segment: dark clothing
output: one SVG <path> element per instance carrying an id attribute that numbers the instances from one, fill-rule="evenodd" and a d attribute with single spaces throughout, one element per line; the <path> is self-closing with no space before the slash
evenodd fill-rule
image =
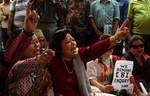
<path id="1" fill-rule="evenodd" d="M 126 18 L 127 16 L 128 8 L 129 0 L 117 0 L 118 4 L 119 4 L 120 14 L 120 26 Z"/>
<path id="2" fill-rule="evenodd" d="M 7 29 L 8 28 L 3 28 L 1 29 L 2 31 L 2 39 L 4 47 L 5 48 L 7 40 L 8 40 Z"/>
<path id="3" fill-rule="evenodd" d="M 40 17 L 38 24 L 38 28 L 41 29 L 45 37 L 48 42 L 51 42 L 51 40 L 55 32 L 58 28 L 58 24 L 60 20 L 59 13 L 61 8 L 60 7 L 56 2 L 53 1 L 55 0 L 44 0 L 44 1 L 40 3 L 37 3 L 36 7 L 35 5 L 35 8 L 37 12 Z M 61 15 L 63 15 L 62 13 Z"/>
<path id="4" fill-rule="evenodd" d="M 144 77 L 145 79 L 145 73 L 144 75 L 145 71 L 145 67 L 148 56 L 144 54 L 143 55 L 142 57 L 141 57 L 143 61 L 142 60 L 143 64 L 143 65 L 138 64 L 138 63 L 134 55 L 130 52 L 128 52 L 125 56 L 127 60 L 128 60 L 134 61 L 133 69 L 132 73 L 135 79 L 137 84 L 139 84 L 139 82 L 143 81 L 141 82 L 145 82 Z"/>
<path id="5" fill-rule="evenodd" d="M 62 60 L 56 59 L 54 58 L 51 62 L 52 66 L 49 67 L 49 70 L 52 75 L 52 81 L 54 81 L 53 84 L 54 90 L 54 94 L 57 96 L 59 94 L 63 94 L 63 96 L 80 96 L 79 93 L 76 75 L 75 76 L 75 72 L 72 73 L 74 74 L 68 74 L 66 70 Z M 73 69 L 73 66 L 70 66 L 69 69 Z M 68 65 L 72 65 L 67 63 L 66 63 Z"/>
<path id="6" fill-rule="evenodd" d="M 89 6 L 89 2 L 85 1 L 87 0 L 80 1 L 78 2 L 73 0 L 69 0 L 68 7 L 67 21 L 67 25 L 72 29 L 73 29 L 73 36 L 77 42 L 77 44 L 79 47 L 86 46 L 88 42 L 87 41 L 88 38 L 87 37 L 89 29 L 88 24 L 89 23 L 88 20 Z"/>
<path id="7" fill-rule="evenodd" d="M 123 47 L 124 49 L 123 42 L 125 41 L 121 41 L 121 43 L 118 43 L 115 47 L 113 51 L 113 54 L 119 56 L 123 56 Z"/>

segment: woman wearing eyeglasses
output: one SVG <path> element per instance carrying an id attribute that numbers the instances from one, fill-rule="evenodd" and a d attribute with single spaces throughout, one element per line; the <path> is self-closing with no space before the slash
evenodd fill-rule
<path id="1" fill-rule="evenodd" d="M 142 37 L 137 35 L 134 35 L 130 37 L 128 43 L 128 49 L 129 49 L 127 53 L 125 54 L 124 58 L 128 60 L 134 61 L 134 65 L 132 75 L 134 76 L 137 86 L 139 85 L 139 82 L 145 82 L 144 77 L 145 79 L 144 72 L 145 74 L 145 69 L 144 69 L 146 64 L 146 60 L 147 61 L 149 57 L 148 55 L 144 53 L 144 41 Z"/>

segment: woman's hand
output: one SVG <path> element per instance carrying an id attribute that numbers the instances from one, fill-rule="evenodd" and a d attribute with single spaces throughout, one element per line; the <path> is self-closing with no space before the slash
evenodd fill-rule
<path id="1" fill-rule="evenodd" d="M 110 37 L 110 44 L 109 48 L 115 47 L 114 46 L 118 43 L 120 43 L 120 41 L 125 39 L 129 36 L 129 32 L 128 28 L 124 27 L 126 28 L 118 29 L 117 31 L 114 35 Z"/>
<path id="2" fill-rule="evenodd" d="M 34 32 L 37 26 L 39 18 L 39 16 L 36 12 L 35 10 L 31 10 L 31 5 L 29 2 L 27 9 L 26 15 L 24 23 L 24 30 L 27 32 Z"/>
<path id="3" fill-rule="evenodd" d="M 117 31 L 114 36 L 115 36 L 115 39 L 119 41 L 119 40 L 123 40 L 127 38 L 129 36 L 129 32 L 128 28 L 124 27 L 126 28 L 118 29 Z"/>
<path id="4" fill-rule="evenodd" d="M 103 89 L 101 90 L 104 92 L 109 93 L 113 91 L 114 89 L 112 85 L 104 85 Z"/>
<path id="5" fill-rule="evenodd" d="M 44 51 L 41 55 L 37 57 L 37 63 L 40 64 L 49 64 L 51 60 L 54 55 L 54 51 L 52 49 L 48 49 Z"/>

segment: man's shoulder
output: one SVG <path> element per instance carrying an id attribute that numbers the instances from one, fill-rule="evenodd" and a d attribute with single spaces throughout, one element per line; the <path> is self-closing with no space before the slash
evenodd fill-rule
<path id="1" fill-rule="evenodd" d="M 96 5 L 94 4 L 100 3 L 100 0 L 95 0 L 90 4 L 92 5 Z"/>
<path id="2" fill-rule="evenodd" d="M 110 0 L 110 1 L 115 7 L 116 5 L 119 6 L 118 2 L 115 0 Z"/>

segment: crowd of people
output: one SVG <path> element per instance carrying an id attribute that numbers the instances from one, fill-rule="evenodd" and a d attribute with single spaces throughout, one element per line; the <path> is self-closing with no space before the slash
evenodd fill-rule
<path id="1" fill-rule="evenodd" d="M 149 23 L 150 21 L 149 8 L 150 1 L 146 0 L 104 0 L 3 0 L 0 6 L 0 48 L 0 96 L 96 96 L 96 94 L 103 93 L 107 96 L 149 96 L 150 88 L 150 45 L 149 41 L 150 31 Z M 130 80 L 132 87 L 132 93 L 125 89 L 116 92 L 112 84 L 113 74 L 116 60 L 129 60 L 134 62 L 132 74 Z M 147 94 L 146 94 L 140 89 L 139 82 L 142 82 L 146 88 Z M 126 24 L 122 22 L 126 20 Z M 98 93 L 94 93 L 96 89 Z"/>

